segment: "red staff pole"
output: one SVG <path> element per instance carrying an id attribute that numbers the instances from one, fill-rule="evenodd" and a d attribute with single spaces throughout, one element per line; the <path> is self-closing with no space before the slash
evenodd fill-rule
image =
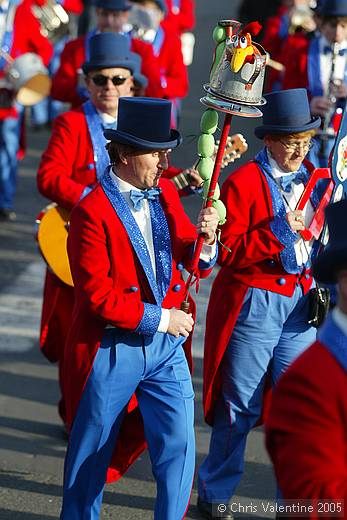
<path id="1" fill-rule="evenodd" d="M 212 206 L 213 202 L 213 197 L 220 173 L 224 151 L 229 133 L 232 119 L 232 114 L 226 113 L 216 158 L 206 201 L 203 207 L 207 208 Z M 202 232 L 198 238 L 196 244 L 192 261 L 192 269 L 187 281 L 186 286 L 185 298 L 181 305 L 181 309 L 188 313 L 189 308 L 188 295 L 189 288 L 192 284 L 193 277 L 199 277 L 198 270 L 198 264 L 204 240 L 204 235 Z"/>

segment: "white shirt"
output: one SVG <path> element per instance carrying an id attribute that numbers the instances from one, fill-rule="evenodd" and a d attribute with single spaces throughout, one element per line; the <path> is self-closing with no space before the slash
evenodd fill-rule
<path id="1" fill-rule="evenodd" d="M 297 184 L 293 183 L 291 185 L 291 190 L 288 194 L 281 189 L 282 195 L 285 201 L 286 212 L 295 210 L 297 204 L 304 190 L 304 183 Z M 300 266 L 304 264 L 308 261 L 313 241 L 304 241 L 300 236 L 294 246 L 297 263 Z M 282 170 L 271 156 L 271 155 L 267 149 L 269 162 L 272 171 L 272 175 L 275 180 L 283 176 L 291 175 L 294 172 L 286 172 Z M 303 211 L 303 215 L 305 227 L 308 227 L 312 220 L 314 213 L 314 208 L 309 200 Z M 279 187 L 281 187 L 278 182 Z"/>
<path id="2" fill-rule="evenodd" d="M 342 331 L 346 337 L 347 335 L 347 315 L 341 311 L 341 309 L 337 306 L 333 309 L 332 314 L 333 318 L 336 323 Z"/>
<path id="3" fill-rule="evenodd" d="M 149 203 L 147 199 L 144 199 L 140 210 L 135 211 L 134 206 L 130 198 L 130 190 L 138 188 L 121 179 L 111 170 L 110 173 L 112 179 L 125 199 L 145 241 L 150 256 L 154 277 L 156 277 L 156 266 L 154 246 L 153 241 L 152 226 L 150 214 Z M 216 255 L 216 242 L 211 246 L 204 243 L 200 259 L 208 262 Z M 169 309 L 162 308 L 161 319 L 158 328 L 158 332 L 167 332 L 169 324 L 170 316 Z"/>
<path id="4" fill-rule="evenodd" d="M 324 36 L 321 36 L 319 43 L 320 59 L 320 64 L 321 78 L 324 94 L 327 95 L 329 87 L 329 82 L 331 74 L 332 60 L 332 53 L 324 53 L 324 47 L 327 46 L 331 47 L 331 45 Z M 347 52 L 342 56 L 338 56 L 336 57 L 334 74 L 332 79 L 344 81 L 347 55 Z M 345 39 L 341 44 L 337 44 L 337 50 L 343 50 L 347 48 L 347 42 Z"/>
<path id="5" fill-rule="evenodd" d="M 117 120 L 116 118 L 107 113 L 101 112 L 101 111 L 97 109 L 97 111 L 101 119 L 103 124 L 112 124 L 116 122 Z"/>

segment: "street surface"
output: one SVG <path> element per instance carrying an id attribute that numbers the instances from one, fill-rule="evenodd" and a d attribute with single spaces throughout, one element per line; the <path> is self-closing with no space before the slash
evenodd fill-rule
<path id="1" fill-rule="evenodd" d="M 37 520 L 58 518 L 61 504 L 63 468 L 66 439 L 57 412 L 56 403 L 58 399 L 57 369 L 39 353 L 38 337 L 45 265 L 40 256 L 34 237 L 35 217 L 47 203 L 37 192 L 35 177 L 40 157 L 49 137 L 48 132 L 34 133 L 29 127 L 27 156 L 20 166 L 16 204 L 17 222 L 0 223 L 0 484 L 0 520 Z M 173 157 L 173 163 L 179 166 L 188 166 L 194 163 L 199 124 L 203 108 L 198 99 L 203 95 L 202 86 L 208 79 L 213 50 L 212 29 L 219 19 L 235 17 L 239 1 L 220 0 L 216 1 L 197 0 L 197 17 L 195 59 L 190 69 L 191 92 L 185 102 L 181 128 L 185 141 Z M 274 514 L 268 511 L 276 490 L 273 473 L 263 445 L 263 432 L 259 428 L 251 433 L 247 449 L 244 478 L 233 500 L 237 518 L 273 518 Z M 106 487 L 101 519 L 145 520 L 153 518 L 155 487 L 147 454 L 144 454 L 121 481 Z M 202 413 L 202 364 L 204 319 L 212 279 L 202 282 L 198 299 L 198 316 L 194 341 L 195 367 L 194 380 L 196 400 L 197 466 L 207 453 L 210 430 L 204 423 Z M 241 161 L 249 160 L 260 145 L 253 136 L 253 129 L 260 120 L 247 120 L 234 117 L 231 133 L 242 132 L 248 140 L 249 150 Z M 201 199 L 197 196 L 183 201 L 188 213 L 194 219 L 201 205 Z M 200 519 L 196 506 L 197 493 L 194 489 L 187 519 Z M 233 166 L 222 175 L 222 179 L 232 170 Z"/>

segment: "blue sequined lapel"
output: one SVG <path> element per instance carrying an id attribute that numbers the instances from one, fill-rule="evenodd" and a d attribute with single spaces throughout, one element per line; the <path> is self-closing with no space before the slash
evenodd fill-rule
<path id="1" fill-rule="evenodd" d="M 96 165 L 96 171 L 97 181 L 101 180 L 110 161 L 105 146 L 107 142 L 103 134 L 103 127 L 101 119 L 92 102 L 87 100 L 82 106 L 86 119 L 88 128 L 92 143 L 94 156 L 94 161 Z"/>
<path id="2" fill-rule="evenodd" d="M 101 181 L 101 185 L 105 193 L 112 205 L 125 228 L 132 244 L 133 248 L 144 271 L 151 289 L 157 305 L 161 305 L 162 298 L 157 285 L 153 270 L 149 252 L 142 234 L 136 222 L 126 201 L 115 184 L 112 180 L 110 174 L 110 170 L 111 166 L 109 166 Z M 157 252 L 156 254 L 156 261 L 158 266 L 159 260 L 157 262 Z M 157 251 L 158 245 L 154 247 Z"/>
<path id="3" fill-rule="evenodd" d="M 318 338 L 324 345 L 333 355 L 339 363 L 344 369 L 347 373 L 347 338 L 343 332 L 338 326 L 335 322 L 331 313 L 327 318 L 322 327 L 318 332 Z"/>
<path id="4" fill-rule="evenodd" d="M 155 200 L 150 200 L 149 203 L 152 226 L 153 241 L 155 253 L 156 267 L 156 276 L 157 284 L 162 300 L 164 298 L 170 285 L 172 273 L 172 263 L 171 242 L 168 224 L 165 214 L 161 206 L 159 198 Z"/>
<path id="5" fill-rule="evenodd" d="M 286 209 L 281 191 L 277 183 L 272 175 L 267 153 L 265 146 L 258 154 L 255 159 L 255 161 L 261 169 L 264 175 L 269 187 L 272 204 L 273 212 L 275 218 L 270 222 L 270 226 L 271 230 L 275 236 L 285 247 L 280 253 L 281 262 L 286 272 L 290 274 L 295 274 L 301 271 L 297 264 L 296 255 L 294 247 L 294 242 L 290 245 L 288 245 L 288 237 L 289 229 L 286 220 Z M 308 179 L 310 174 L 306 169 Z"/>

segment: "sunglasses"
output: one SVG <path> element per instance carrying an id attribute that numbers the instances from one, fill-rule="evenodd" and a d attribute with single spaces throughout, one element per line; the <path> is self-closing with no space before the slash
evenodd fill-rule
<path id="1" fill-rule="evenodd" d="M 119 86 L 124 84 L 130 77 L 130 76 L 126 77 L 122 76 L 113 76 L 112 78 L 101 74 L 99 74 L 94 76 L 90 76 L 90 78 L 96 86 L 103 87 L 107 85 L 109 79 L 113 84 L 115 86 Z"/>

